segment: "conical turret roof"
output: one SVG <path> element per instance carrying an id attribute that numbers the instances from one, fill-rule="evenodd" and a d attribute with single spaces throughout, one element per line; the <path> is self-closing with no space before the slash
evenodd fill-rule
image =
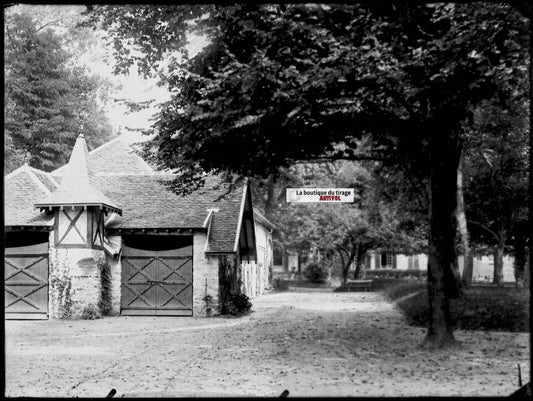
<path id="1" fill-rule="evenodd" d="M 34 205 L 38 208 L 45 208 L 67 206 L 97 206 L 105 208 L 116 213 L 121 214 L 122 210 L 110 200 L 98 189 L 93 184 L 93 178 L 91 173 L 88 168 L 87 160 L 88 150 L 84 135 L 80 134 L 77 139 L 72 152 L 61 183 L 57 189 L 41 201 Z"/>

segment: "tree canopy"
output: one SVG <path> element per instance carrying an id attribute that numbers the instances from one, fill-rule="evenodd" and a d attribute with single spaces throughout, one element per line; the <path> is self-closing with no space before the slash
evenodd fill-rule
<path id="1" fill-rule="evenodd" d="M 105 6 L 96 10 L 103 19 L 103 26 L 116 36 L 117 68 L 122 71 L 136 62 L 142 72 L 149 74 L 168 55 L 168 68 L 158 71 L 174 95 L 173 99 L 164 105 L 155 123 L 157 158 L 163 165 L 200 173 L 217 169 L 230 169 L 245 175 L 268 175 L 298 159 L 316 157 L 349 158 L 354 151 L 355 139 L 369 131 L 385 145 L 400 146 L 393 138 L 402 138 L 402 149 L 412 149 L 436 127 L 458 123 L 465 118 L 471 104 L 493 92 L 495 72 L 523 56 L 523 46 L 519 43 L 525 27 L 520 15 L 504 4 L 476 5 L 472 4 L 400 5 L 299 5 L 174 6 Z M 207 35 L 212 42 L 193 59 L 171 57 L 184 45 L 185 33 L 192 30 Z M 124 40 L 141 53 L 134 57 L 124 45 Z M 349 145 L 340 151 L 332 145 L 339 143 Z"/>
<path id="2" fill-rule="evenodd" d="M 66 163 L 68 155 L 83 122 L 83 130 L 90 147 L 98 146 L 107 140 L 112 134 L 112 128 L 104 110 L 106 99 L 106 83 L 73 60 L 73 55 L 65 43 L 65 37 L 51 29 L 51 20 L 39 20 L 26 10 L 6 10 L 4 45 L 5 67 L 5 120 L 4 124 L 6 144 L 4 151 L 4 164 L 6 173 L 18 167 L 24 162 L 41 169 L 50 170 Z"/>
<path id="3" fill-rule="evenodd" d="M 455 219 L 457 172 L 463 140 L 463 124 L 472 120 L 476 106 L 494 96 L 501 78 L 512 75 L 528 51 L 527 19 L 509 4 L 481 3 L 388 4 L 379 2 L 350 5 L 331 4 L 188 6 L 96 6 L 92 14 L 115 38 L 117 70 L 124 70 L 136 63 L 139 69 L 147 74 L 154 70 L 173 94 L 170 101 L 162 105 L 152 128 L 155 135 L 147 151 L 160 166 L 173 168 L 181 173 L 181 182 L 189 188 L 207 172 L 225 171 L 247 176 L 278 176 L 281 170 L 300 160 L 369 159 L 395 161 L 404 166 L 406 178 L 419 170 L 429 185 L 429 260 L 428 273 L 430 317 L 427 344 L 441 346 L 453 340 L 449 312 L 449 298 L 457 294 L 455 271 Z M 211 43 L 191 59 L 180 49 L 191 30 L 206 35 Z M 372 140 L 372 154 L 361 154 L 356 146 L 365 135 Z M 164 60 L 166 68 L 156 70 Z"/>

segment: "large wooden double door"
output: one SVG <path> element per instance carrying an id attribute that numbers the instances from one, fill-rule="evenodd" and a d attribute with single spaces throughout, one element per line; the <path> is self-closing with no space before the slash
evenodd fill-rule
<path id="1" fill-rule="evenodd" d="M 121 315 L 153 315 L 176 316 L 188 316 L 192 315 L 193 306 L 192 293 L 193 288 L 192 237 L 189 243 L 177 240 L 174 249 L 157 249 L 157 238 L 148 240 L 145 246 L 140 240 L 133 244 L 123 246 L 122 267 L 122 300 Z M 172 241 L 167 238 L 158 237 L 164 242 L 172 245 Z M 150 249 L 140 249 L 145 247 Z"/>
<path id="2" fill-rule="evenodd" d="M 5 284 L 4 288 L 5 296 L 5 319 L 48 319 L 48 298 L 49 294 L 48 287 L 49 268 L 48 247 L 48 242 L 44 243 L 26 246 L 5 248 L 4 270 L 5 278 Z"/>

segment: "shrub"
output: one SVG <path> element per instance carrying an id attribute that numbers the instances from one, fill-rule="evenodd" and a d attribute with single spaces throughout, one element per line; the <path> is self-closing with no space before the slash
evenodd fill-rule
<path id="1" fill-rule="evenodd" d="M 240 316 L 246 314 L 251 311 L 252 304 L 248 296 L 242 293 L 231 293 L 222 300 L 220 307 L 220 314 L 225 315 Z"/>
<path id="2" fill-rule="evenodd" d="M 395 269 L 370 269 L 365 271 L 366 278 L 401 278 L 424 279 L 427 277 L 427 270 L 409 269 L 405 270 Z"/>
<path id="3" fill-rule="evenodd" d="M 233 303 L 238 314 L 245 313 L 249 312 L 251 310 L 252 304 L 248 296 L 244 294 L 240 293 L 237 293 L 233 298 Z"/>
<path id="4" fill-rule="evenodd" d="M 495 330 L 515 332 L 529 332 L 529 309 L 530 305 L 529 294 L 517 291 L 513 288 L 490 288 L 478 289 L 472 288 L 464 291 L 460 298 L 451 300 L 450 309 L 452 325 L 456 328 L 471 330 Z M 426 327 L 429 310 L 427 302 L 427 292 L 425 291 L 413 297 L 402 301 L 398 305 L 410 325 Z"/>
<path id="5" fill-rule="evenodd" d="M 272 279 L 272 288 L 277 291 L 285 291 L 289 289 L 289 284 L 283 278 L 279 277 Z"/>
<path id="6" fill-rule="evenodd" d="M 87 320 L 94 320 L 100 318 L 99 310 L 98 309 L 95 305 L 91 304 L 85 307 L 82 312 L 81 317 L 82 319 Z"/>
<path id="7" fill-rule="evenodd" d="M 320 264 L 317 262 L 311 262 L 305 267 L 304 272 L 304 277 L 309 281 L 313 283 L 325 283 L 327 279 L 328 275 L 328 268 L 324 264 Z"/>
<path id="8" fill-rule="evenodd" d="M 427 289 L 427 282 L 405 280 L 399 281 L 395 279 L 395 282 L 383 289 L 383 293 L 388 300 L 394 301 L 404 296 L 421 291 Z"/>

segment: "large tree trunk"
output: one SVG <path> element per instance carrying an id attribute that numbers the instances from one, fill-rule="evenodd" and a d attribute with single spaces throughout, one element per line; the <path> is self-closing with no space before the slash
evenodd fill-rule
<path id="1" fill-rule="evenodd" d="M 352 259 L 355 261 L 356 265 L 355 271 L 354 272 L 353 279 L 357 279 L 359 273 L 357 267 L 357 262 L 360 256 L 359 256 L 361 252 L 361 247 L 360 243 L 357 243 L 355 246 L 354 258 Z"/>
<path id="2" fill-rule="evenodd" d="M 289 270 L 288 256 L 288 252 L 285 250 L 283 250 L 283 257 L 282 259 L 283 271 L 288 272 Z"/>
<path id="3" fill-rule="evenodd" d="M 364 273 L 364 262 L 366 259 L 367 250 L 363 247 L 359 245 L 357 246 L 359 247 L 355 263 L 356 261 L 356 266 L 354 274 L 354 279 L 358 279 L 362 277 L 362 273 Z"/>
<path id="4" fill-rule="evenodd" d="M 435 129 L 430 139 L 431 158 L 430 225 L 428 265 L 428 300 L 429 308 L 428 331 L 421 346 L 431 348 L 448 346 L 455 343 L 450 320 L 449 299 L 459 295 L 459 284 L 454 275 L 457 266 L 455 247 L 456 225 L 455 213 L 456 207 L 457 181 L 457 170 L 460 154 L 460 147 L 457 133 Z"/>
<path id="5" fill-rule="evenodd" d="M 494 261 L 493 274 L 493 282 L 498 286 L 503 286 L 503 265 L 504 247 L 506 239 L 506 235 L 503 231 L 500 234 L 500 239 L 497 246 L 494 249 L 493 257 Z"/>
<path id="6" fill-rule="evenodd" d="M 268 179 L 267 188 L 267 194 L 265 202 L 265 215 L 267 218 L 271 218 L 275 205 L 275 181 L 274 179 L 271 175 Z"/>
<path id="7" fill-rule="evenodd" d="M 514 270 L 515 282 L 517 287 L 524 285 L 525 275 L 525 269 L 526 265 L 527 253 L 526 247 L 527 241 L 525 234 L 520 231 L 516 236 L 514 247 L 514 261 L 513 266 Z"/>
<path id="8" fill-rule="evenodd" d="M 471 285 L 473 276 L 473 255 L 470 246 L 470 241 L 464 202 L 463 177 L 464 155 L 464 151 L 463 151 L 458 165 L 457 174 L 457 200 L 456 215 L 458 230 L 460 237 L 463 250 L 463 254 L 464 260 L 462 276 L 462 282 L 465 287 L 469 287 Z"/>
<path id="9" fill-rule="evenodd" d="M 347 283 L 348 275 L 349 263 L 346 263 L 343 255 L 341 250 L 339 249 L 338 248 L 338 253 L 340 257 L 341 261 L 342 269 L 342 287 L 346 287 Z"/>
<path id="10" fill-rule="evenodd" d="M 356 259 L 357 251 L 356 245 L 352 243 L 348 251 L 344 248 L 338 247 L 338 251 L 341 258 L 342 264 L 343 286 L 346 287 L 348 278 L 350 265 L 353 263 L 354 259 Z M 346 260 L 342 253 L 343 251 L 346 252 Z"/>

